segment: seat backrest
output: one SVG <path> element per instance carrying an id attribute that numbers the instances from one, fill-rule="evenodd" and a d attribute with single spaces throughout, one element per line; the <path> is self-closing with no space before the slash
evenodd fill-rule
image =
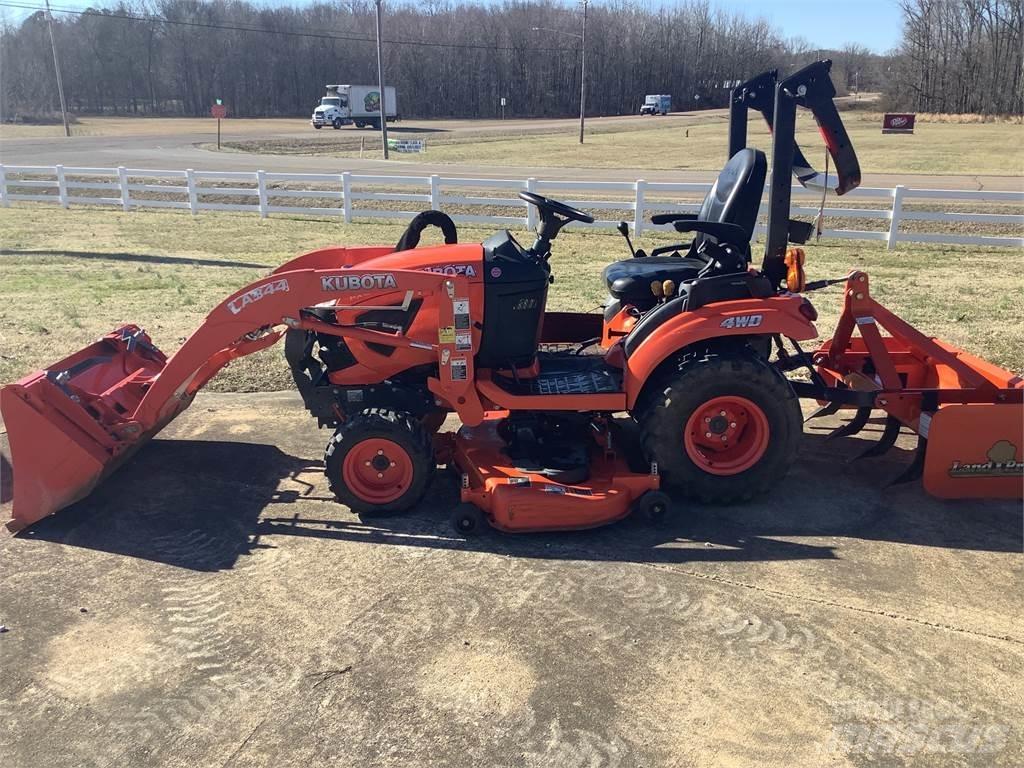
<path id="1" fill-rule="evenodd" d="M 753 236 L 767 173 L 767 161 L 764 151 L 752 148 L 746 148 L 737 152 L 725 165 L 704 200 L 697 220 L 736 224 L 743 228 L 747 234 L 748 243 Z M 709 235 L 699 234 L 694 238 L 694 247 L 698 248 L 704 241 L 718 242 Z"/>

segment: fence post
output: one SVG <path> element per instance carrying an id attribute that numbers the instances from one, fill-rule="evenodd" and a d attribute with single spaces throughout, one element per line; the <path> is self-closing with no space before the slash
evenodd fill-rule
<path id="1" fill-rule="evenodd" d="M 117 170 L 119 181 L 121 196 L 121 201 L 123 212 L 129 212 L 130 208 L 130 197 L 128 185 L 128 178 L 126 170 L 123 166 L 119 166 Z"/>
<path id="2" fill-rule="evenodd" d="M 634 183 L 635 195 L 635 208 L 633 228 L 633 236 L 635 237 L 640 235 L 643 225 L 643 220 L 645 196 L 645 190 L 646 180 L 640 179 Z"/>
<path id="3" fill-rule="evenodd" d="M 527 210 L 526 225 L 528 230 L 532 231 L 536 229 L 538 223 L 536 210 L 533 205 L 527 204 Z M 531 177 L 526 180 L 525 187 L 526 191 L 531 192 L 535 192 L 536 179 Z"/>
<path id="4" fill-rule="evenodd" d="M 60 205 L 66 209 L 69 207 L 68 196 L 64 170 L 64 166 L 59 164 L 55 166 L 55 170 L 58 184 L 58 197 Z"/>
<path id="5" fill-rule="evenodd" d="M 187 188 L 188 194 L 190 211 L 193 215 L 197 215 L 198 211 L 198 202 L 193 169 L 186 169 Z"/>
<path id="6" fill-rule="evenodd" d="M 437 175 L 431 175 L 429 180 L 430 186 L 430 207 L 435 210 L 440 210 L 440 177 Z"/>
<path id="7" fill-rule="evenodd" d="M 259 213 L 261 218 L 266 218 L 268 214 L 267 208 L 268 204 L 265 180 L 265 171 L 259 169 L 257 173 L 258 199 L 259 205 Z"/>
<path id="8" fill-rule="evenodd" d="M 9 207 L 9 201 L 7 193 L 7 184 L 4 166 L 0 163 L 0 204 L 3 207 Z"/>
<path id="9" fill-rule="evenodd" d="M 352 220 L 351 189 L 351 181 L 349 171 L 341 173 L 343 197 L 343 220 L 345 224 L 350 224 Z"/>
<path id="10" fill-rule="evenodd" d="M 897 185 L 893 190 L 889 232 L 887 238 L 887 249 L 892 250 L 896 247 L 900 224 L 902 205 L 902 198 L 906 188 L 902 185 Z"/>

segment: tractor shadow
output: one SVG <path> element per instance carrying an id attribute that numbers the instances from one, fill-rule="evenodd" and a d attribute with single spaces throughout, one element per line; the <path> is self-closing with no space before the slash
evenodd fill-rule
<path id="1" fill-rule="evenodd" d="M 358 517 L 335 502 L 322 475 L 322 462 L 297 457 L 269 444 L 217 441 L 155 440 L 83 501 L 29 528 L 21 536 L 134 557 L 199 571 L 231 570 L 242 557 L 261 549 L 287 546 L 285 537 L 306 537 L 352 543 L 496 553 L 519 558 L 658 563 L 717 562 L 835 559 L 843 538 L 993 552 L 1018 552 L 1022 550 L 1021 517 L 1016 502 L 952 502 L 928 498 L 918 483 L 885 487 L 913 458 L 910 450 L 896 447 L 884 457 L 848 463 L 882 428 L 872 423 L 859 439 L 826 440 L 823 430 L 809 425 L 798 461 L 773 492 L 747 504 L 716 507 L 678 501 L 670 521 L 655 527 L 633 518 L 595 530 L 511 536 L 490 530 L 466 539 L 454 533 L 447 518 L 459 499 L 454 475 L 440 470 L 423 503 L 407 515 Z"/>

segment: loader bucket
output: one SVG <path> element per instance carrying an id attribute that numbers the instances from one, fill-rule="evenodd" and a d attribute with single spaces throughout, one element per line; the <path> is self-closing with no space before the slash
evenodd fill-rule
<path id="1" fill-rule="evenodd" d="M 0 389 L 0 407 L 7 432 L 13 469 L 13 495 L 12 516 L 5 526 L 13 533 L 86 496 L 98 482 L 111 473 L 163 426 L 145 429 L 131 417 L 154 377 L 162 371 L 168 358 L 150 342 L 149 337 L 136 326 L 124 326 L 61 361 Z"/>

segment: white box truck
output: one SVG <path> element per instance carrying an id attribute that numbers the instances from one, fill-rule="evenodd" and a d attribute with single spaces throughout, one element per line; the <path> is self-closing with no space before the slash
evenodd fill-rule
<path id="1" fill-rule="evenodd" d="M 640 110 L 640 115 L 667 115 L 671 110 L 671 96 L 666 94 L 650 94 L 645 96 L 645 101 Z"/>
<path id="2" fill-rule="evenodd" d="M 325 95 L 312 114 L 311 124 L 316 130 L 328 125 L 339 130 L 343 125 L 354 124 L 358 127 L 379 127 L 381 107 L 380 89 L 376 86 L 366 85 L 346 85 L 327 85 Z M 384 99 L 385 113 L 389 122 L 399 120 L 395 87 L 386 86 Z"/>

